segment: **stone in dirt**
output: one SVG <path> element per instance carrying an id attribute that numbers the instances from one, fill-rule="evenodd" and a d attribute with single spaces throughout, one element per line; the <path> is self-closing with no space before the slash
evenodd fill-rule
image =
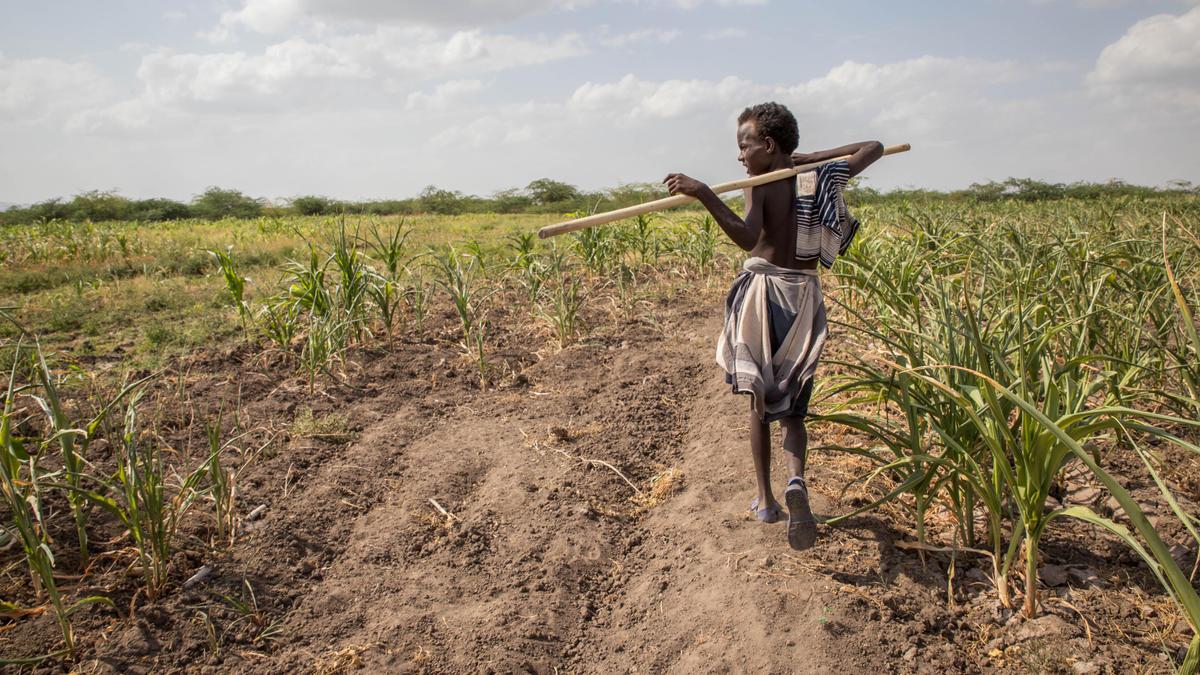
<path id="1" fill-rule="evenodd" d="M 973 566 L 965 572 L 964 577 L 970 581 L 990 584 L 991 581 L 987 574 L 982 570 Z"/>
<path id="2" fill-rule="evenodd" d="M 1079 585 L 1084 586 L 1099 585 L 1103 585 L 1102 581 L 1091 567 L 1070 567 L 1067 572 L 1073 580 Z"/>
<path id="3" fill-rule="evenodd" d="M 1067 567 L 1058 565 L 1048 564 L 1043 566 L 1039 574 L 1040 578 L 1045 585 L 1051 587 L 1057 587 L 1065 585 L 1069 577 Z"/>
<path id="4" fill-rule="evenodd" d="M 1024 623 L 1016 631 L 1016 640 L 1023 641 L 1039 638 L 1068 638 L 1073 637 L 1078 633 L 1078 629 L 1057 615 L 1047 614 Z"/>

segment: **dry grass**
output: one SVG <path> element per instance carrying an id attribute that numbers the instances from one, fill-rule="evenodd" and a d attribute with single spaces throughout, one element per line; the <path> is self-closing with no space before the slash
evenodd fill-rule
<path id="1" fill-rule="evenodd" d="M 352 669 L 356 670 L 362 667 L 361 655 L 372 648 L 379 646 L 379 642 L 360 645 L 348 645 L 339 649 L 332 649 L 322 654 L 315 659 L 313 665 L 313 672 L 317 675 L 331 675 L 348 671 Z"/>
<path id="2" fill-rule="evenodd" d="M 631 499 L 635 506 L 635 513 L 644 513 L 660 505 L 673 494 L 682 488 L 684 482 L 683 471 L 677 467 L 670 467 L 650 478 L 647 490 Z"/>
<path id="3" fill-rule="evenodd" d="M 319 438 L 334 442 L 350 442 L 357 436 L 349 427 L 349 423 L 345 416 L 336 413 L 332 413 L 316 416 L 311 408 L 304 408 L 296 415 L 289 430 L 293 436 L 305 438 Z"/>

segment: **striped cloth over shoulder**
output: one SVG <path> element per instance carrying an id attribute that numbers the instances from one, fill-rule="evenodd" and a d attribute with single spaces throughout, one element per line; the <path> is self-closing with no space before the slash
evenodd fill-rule
<path id="1" fill-rule="evenodd" d="M 795 258 L 799 261 L 818 259 L 824 267 L 831 268 L 838 255 L 844 254 L 858 232 L 859 222 L 849 214 L 844 201 L 843 192 L 849 178 L 849 164 L 844 160 L 824 164 L 814 170 L 797 175 Z"/>

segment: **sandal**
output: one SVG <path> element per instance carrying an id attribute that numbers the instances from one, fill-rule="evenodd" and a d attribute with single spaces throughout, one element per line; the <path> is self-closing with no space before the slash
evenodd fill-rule
<path id="1" fill-rule="evenodd" d="M 789 512 L 788 529 L 788 540 L 791 547 L 796 550 L 804 550 L 814 545 L 816 537 L 816 523 L 810 507 L 806 483 L 803 477 L 794 476 L 789 482 L 785 492 L 785 501 Z"/>
<path id="2" fill-rule="evenodd" d="M 756 497 L 750 504 L 750 511 L 754 513 L 759 520 L 764 523 L 769 524 L 779 521 L 782 516 L 782 510 L 778 504 L 763 508 L 758 508 L 759 501 Z"/>

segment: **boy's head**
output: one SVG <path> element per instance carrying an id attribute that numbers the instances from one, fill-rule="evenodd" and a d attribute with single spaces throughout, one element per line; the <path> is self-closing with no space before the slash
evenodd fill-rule
<path id="1" fill-rule="evenodd" d="M 789 156 L 798 147 L 798 126 L 795 118 L 785 106 L 774 102 L 767 102 L 746 108 L 738 117 L 737 139 L 739 148 L 739 160 L 751 175 L 763 174 L 779 156 Z"/>

